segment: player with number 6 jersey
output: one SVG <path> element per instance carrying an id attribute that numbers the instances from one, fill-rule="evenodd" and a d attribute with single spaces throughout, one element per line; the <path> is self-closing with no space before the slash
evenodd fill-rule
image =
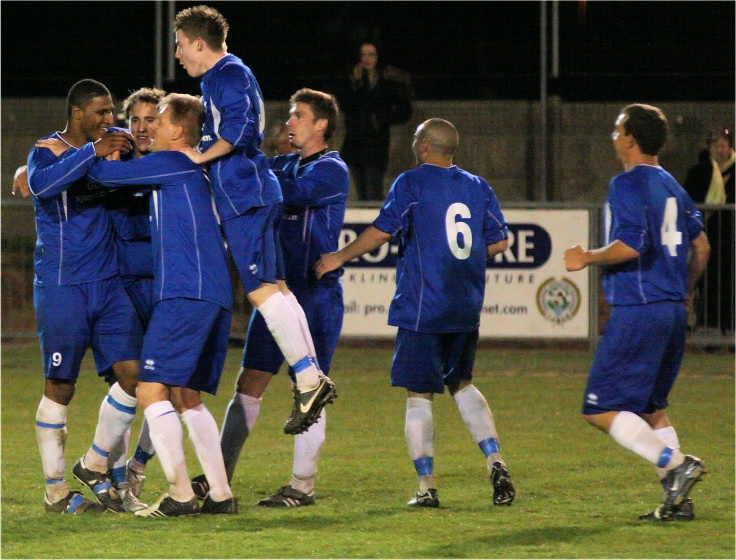
<path id="1" fill-rule="evenodd" d="M 468 429 L 485 457 L 492 485 L 494 505 L 511 505 L 516 495 L 511 476 L 501 456 L 494 420 L 485 397 L 473 384 L 473 370 L 485 284 L 486 259 L 508 249 L 508 229 L 495 194 L 486 181 L 457 167 L 452 161 L 460 138 L 451 122 L 436 118 L 427 120 L 417 128 L 412 146 L 419 167 L 401 174 L 395 181 L 377 219 L 356 240 L 337 252 L 324 255 L 315 265 L 318 278 L 359 256 L 376 249 L 394 237 L 400 240 L 396 279 L 397 289 L 389 310 L 388 324 L 399 327 L 390 384 L 407 390 L 405 433 L 408 447 L 418 478 L 419 490 L 407 505 L 415 507 L 439 507 L 439 500 L 433 473 L 434 439 L 433 396 L 448 387 Z"/>
<path id="2" fill-rule="evenodd" d="M 612 310 L 591 366 L 583 404 L 583 415 L 587 422 L 610 435 L 616 442 L 655 464 L 664 492 L 664 504 L 639 519 L 689 520 L 694 518 L 693 504 L 687 495 L 705 472 L 702 460 L 681 453 L 678 436 L 667 415 L 668 396 L 678 375 L 685 348 L 687 312 L 686 305 L 691 304 L 693 288 L 705 268 L 710 250 L 700 213 L 687 193 L 659 164 L 658 153 L 666 141 L 668 127 L 666 118 L 659 108 L 635 103 L 623 108 L 618 116 L 611 139 L 625 171 L 611 181 L 605 216 L 606 246 L 590 251 L 578 245 L 565 250 L 565 262 L 568 271 L 581 270 L 590 265 L 604 265 L 604 290 Z"/>

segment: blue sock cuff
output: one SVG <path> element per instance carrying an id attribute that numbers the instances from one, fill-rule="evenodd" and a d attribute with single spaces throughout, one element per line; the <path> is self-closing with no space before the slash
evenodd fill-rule
<path id="1" fill-rule="evenodd" d="M 499 444 L 497 438 L 488 438 L 478 443 L 479 447 L 486 457 L 493 453 L 499 453 Z"/>
<path id="2" fill-rule="evenodd" d="M 291 366 L 296 374 L 297 374 L 305 370 L 310 367 L 313 363 L 310 356 L 306 356 Z"/>
<path id="3" fill-rule="evenodd" d="M 674 450 L 666 446 L 661 453 L 657 463 L 657 467 L 661 468 L 665 468 L 669 462 L 673 454 Z"/>
<path id="4" fill-rule="evenodd" d="M 92 449 L 101 456 L 106 458 L 109 456 L 109 452 L 103 450 L 93 443 L 91 446 Z"/>
<path id="5" fill-rule="evenodd" d="M 114 483 L 118 484 L 126 482 L 126 467 L 124 464 L 123 466 L 112 469 L 111 473 Z"/>
<path id="6" fill-rule="evenodd" d="M 665 492 L 669 492 L 669 486 L 667 477 L 665 477 L 659 480 Z"/>
<path id="7" fill-rule="evenodd" d="M 138 445 L 135 451 L 134 456 L 135 461 L 145 465 L 154 455 L 146 452 Z"/>
<path id="8" fill-rule="evenodd" d="M 38 427 L 52 429 L 63 429 L 67 426 L 64 423 L 60 424 L 45 423 L 45 422 L 36 421 L 36 426 Z"/>
<path id="9" fill-rule="evenodd" d="M 117 410 L 134 416 L 136 411 L 136 407 L 132 407 L 124 405 L 115 400 L 112 395 L 108 394 L 107 401 L 111 406 Z"/>
<path id="10" fill-rule="evenodd" d="M 413 461 L 418 476 L 424 476 L 433 474 L 433 457 L 422 457 Z"/>

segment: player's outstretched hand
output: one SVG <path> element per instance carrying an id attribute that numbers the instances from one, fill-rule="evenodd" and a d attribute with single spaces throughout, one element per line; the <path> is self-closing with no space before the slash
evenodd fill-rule
<path id="1" fill-rule="evenodd" d="M 68 150 L 70 146 L 61 140 L 57 138 L 45 138 L 47 139 L 38 140 L 35 145 L 37 147 L 41 147 L 49 149 L 56 157 L 58 157 Z"/>
<path id="2" fill-rule="evenodd" d="M 322 255 L 320 259 L 315 263 L 314 267 L 317 279 L 321 279 L 323 275 L 339 268 L 345 263 L 343 261 L 336 252 L 333 252 Z"/>
<path id="3" fill-rule="evenodd" d="M 186 147 L 178 150 L 183 153 L 196 164 L 202 164 L 202 153 L 192 147 Z"/>
<path id="4" fill-rule="evenodd" d="M 576 245 L 566 250 L 564 254 L 564 258 L 567 271 L 578 271 L 584 269 L 587 265 L 583 260 L 583 256 L 586 250 L 580 245 Z"/>
<path id="5" fill-rule="evenodd" d="M 14 177 L 12 188 L 12 195 L 19 195 L 23 198 L 28 198 L 31 194 L 28 182 L 27 165 L 21 165 L 16 171 Z"/>
<path id="6" fill-rule="evenodd" d="M 119 131 L 107 134 L 94 143 L 94 148 L 96 156 L 100 158 L 106 157 L 116 152 L 121 152 L 126 153 L 132 150 L 132 136 L 126 132 Z"/>

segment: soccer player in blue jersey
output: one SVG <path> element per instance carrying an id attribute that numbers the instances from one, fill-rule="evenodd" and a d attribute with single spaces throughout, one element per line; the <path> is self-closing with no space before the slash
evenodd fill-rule
<path id="1" fill-rule="evenodd" d="M 36 433 L 46 479 L 45 507 L 48 512 L 79 513 L 89 509 L 91 503 L 69 488 L 64 476 L 67 409 L 73 397 L 82 359 L 88 347 L 92 347 L 98 372 L 102 374 L 111 367 L 117 378 L 100 408 L 98 424 L 92 446 L 73 469 L 74 475 L 92 489 L 100 503 L 109 511 L 122 512 L 122 504 L 107 474 L 109 453 L 129 429 L 136 408 L 135 387 L 142 333 L 135 311 L 119 279 L 112 227 L 98 188 L 87 180 L 86 175 L 96 158 L 131 149 L 128 135 L 122 132 L 107 133 L 112 124 L 113 99 L 104 84 L 86 78 L 73 85 L 67 97 L 67 124 L 65 130 L 51 135 L 69 148 L 60 158 L 45 147 L 35 147 L 28 156 L 29 187 L 33 197 L 37 235 L 34 263 L 34 302 L 46 384 L 36 415 Z"/>
<path id="2" fill-rule="evenodd" d="M 669 173 L 659 166 L 658 153 L 666 141 L 668 122 L 660 109 L 648 105 L 634 104 L 623 108 L 617 118 L 612 138 L 615 151 L 622 162 L 625 172 L 612 178 L 606 203 L 605 224 L 606 246 L 586 251 L 580 244 L 565 251 L 567 271 L 577 271 L 592 265 L 604 266 L 604 290 L 612 311 L 591 366 L 583 404 L 583 416 L 590 424 L 609 434 L 619 444 L 645 458 L 656 466 L 665 494 L 664 504 L 639 519 L 688 520 L 695 516 L 688 493 L 705 472 L 703 462 L 695 456 L 681 454 L 677 434 L 666 413 L 668 395 L 678 375 L 685 347 L 687 315 L 686 303 L 691 304 L 693 288 L 706 266 L 710 249 L 701 216 L 690 197 Z"/>
<path id="3" fill-rule="evenodd" d="M 154 272 L 149 209 L 150 188 L 135 189 L 118 189 L 109 193 L 106 203 L 115 230 L 119 272 L 124 287 L 135 307 L 145 332 L 154 308 L 153 291 Z M 144 420 L 133 457 L 126 464 L 129 433 L 119 447 L 112 451 L 109 458 L 111 476 L 121 498 L 126 511 L 135 511 L 147 507 L 139 499 L 145 477 L 144 473 L 145 465 L 155 452 L 149 435 L 148 423 Z M 129 129 L 133 137 L 134 157 L 142 157 L 149 153 L 152 139 L 150 128 L 158 113 L 158 104 L 166 94 L 162 89 L 144 87 L 133 92 L 124 100 L 122 109 Z"/>
<path id="4" fill-rule="evenodd" d="M 229 248 L 249 300 L 260 312 L 286 360 L 295 372 L 294 406 L 283 430 L 288 434 L 300 434 L 316 421 L 323 407 L 337 397 L 336 388 L 330 379 L 320 371 L 307 321 L 303 310 L 295 298 L 286 298 L 276 284 L 280 255 L 276 249 L 278 242 L 277 233 L 282 210 L 282 195 L 278 180 L 270 170 L 267 159 L 260 149 L 265 128 L 263 95 L 250 69 L 238 58 L 228 53 L 225 42 L 229 28 L 227 21 L 217 10 L 207 6 L 196 6 L 178 12 L 174 24 L 176 35 L 176 56 L 191 77 L 200 77 L 206 115 L 200 152 L 193 148 L 185 151 L 194 162 L 210 164 L 211 185 Z"/>
<path id="5" fill-rule="evenodd" d="M 201 513 L 237 513 L 237 504 L 227 480 L 215 420 L 202 402 L 199 391 L 216 393 L 227 351 L 231 320 L 232 292 L 225 248 L 204 170 L 179 151 L 199 143 L 203 111 L 201 99 L 188 95 L 172 94 L 161 100 L 158 117 L 151 127 L 153 138 L 150 156 L 125 162 L 96 161 L 89 175 L 106 186 L 154 185 L 150 203 L 155 272 L 154 291 L 155 306 L 143 344 L 137 394 L 150 428 L 151 439 L 169 484 L 169 492 L 149 508 L 135 513 L 140 516 L 169 517 Z M 190 483 L 184 459 L 181 422 L 175 412 L 180 412 L 211 488 L 201 510 Z"/>
<path id="6" fill-rule="evenodd" d="M 460 136 L 449 121 L 434 118 L 419 125 L 414 136 L 413 148 L 419 168 L 401 174 L 394 183 L 377 219 L 354 241 L 337 252 L 323 255 L 316 265 L 316 274 L 320 278 L 351 260 L 380 247 L 394 236 L 398 237 L 400 250 L 397 265 L 397 289 L 389 310 L 388 324 L 398 327 L 390 384 L 407 389 L 405 432 L 410 454 L 419 479 L 419 490 L 408 505 L 419 507 L 439 507 L 439 500 L 433 474 L 434 441 L 433 396 L 448 387 L 470 432 L 485 456 L 493 488 L 493 504 L 510 505 L 516 496 L 512 480 L 500 453 L 497 433 L 492 414 L 485 398 L 472 382 L 472 376 L 485 283 L 486 259 L 508 249 L 508 229 L 495 194 L 486 181 L 452 165 Z"/>
<path id="7" fill-rule="evenodd" d="M 282 187 L 285 208 L 279 231 L 285 266 L 285 280 L 278 280 L 279 289 L 288 300 L 295 298 L 304 310 L 310 331 L 315 334 L 313 351 L 324 373 L 329 375 L 331 360 L 337 344 L 343 320 L 342 286 L 339 279 L 342 271 L 334 271 L 317 280 L 312 267 L 321 254 L 337 250 L 345 213 L 350 184 L 347 166 L 336 151 L 330 151 L 328 145 L 337 125 L 338 109 L 335 98 L 329 94 L 305 88 L 297 91 L 290 99 L 290 115 L 286 127 L 291 146 L 298 149 L 298 153 L 274 156 L 269 162 Z M 242 447 L 258 419 L 263 395 L 272 378 L 282 366 L 284 357 L 259 312 L 255 309 L 248 329 L 241 370 L 237 381 L 236 392 L 229 404 L 221 434 L 221 445 L 228 477 L 231 481 Z M 259 501 L 259 505 L 270 507 L 297 507 L 315 504 L 314 489 L 320 452 L 326 436 L 326 411 L 322 410 L 315 424 L 295 438 L 292 480 L 270 497 Z M 205 476 L 198 476 L 192 481 L 202 497 L 207 489 Z M 293 378 L 293 368 L 288 371 Z"/>

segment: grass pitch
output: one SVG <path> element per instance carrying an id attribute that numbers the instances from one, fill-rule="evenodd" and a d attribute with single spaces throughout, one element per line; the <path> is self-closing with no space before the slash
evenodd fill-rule
<path id="1" fill-rule="evenodd" d="M 59 516 L 43 513 L 43 475 L 35 439 L 34 420 L 43 385 L 36 343 L 2 345 L 2 558 L 734 558 L 734 356 L 689 352 L 671 400 L 670 415 L 677 428 L 683 451 L 702 456 L 710 473 L 693 490 L 697 519 L 693 522 L 653 523 L 636 520 L 661 502 L 661 490 L 653 467 L 583 422 L 579 412 L 590 356 L 587 351 L 500 349 L 487 342 L 478 352 L 475 383 L 488 399 L 498 427 L 502 452 L 514 478 L 518 496 L 512 507 L 493 507 L 483 456 L 468 434 L 449 395 L 435 398 L 436 441 L 435 474 L 442 506 L 436 510 L 411 509 L 404 505 L 416 490 L 416 479 L 403 436 L 405 393 L 388 385 L 391 344 L 339 345 L 331 376 L 338 382 L 339 398 L 327 408 L 329 435 L 322 454 L 314 507 L 280 510 L 257 507 L 254 503 L 289 482 L 293 441 L 281 431 L 292 404 L 287 375 L 278 375 L 267 392 L 256 429 L 246 444 L 232 487 L 242 506 L 240 515 L 173 519 L 143 519 L 128 515 Z M 88 356 L 68 418 L 67 472 L 71 487 L 78 487 L 69 470 L 90 444 L 105 384 L 94 375 Z M 240 350 L 232 348 L 218 395 L 204 401 L 221 423 L 239 365 Z M 149 464 L 143 499 L 152 502 L 166 485 L 157 459 Z M 201 471 L 187 441 L 190 477 Z M 132 431 L 136 441 L 141 420 L 139 413 Z"/>

